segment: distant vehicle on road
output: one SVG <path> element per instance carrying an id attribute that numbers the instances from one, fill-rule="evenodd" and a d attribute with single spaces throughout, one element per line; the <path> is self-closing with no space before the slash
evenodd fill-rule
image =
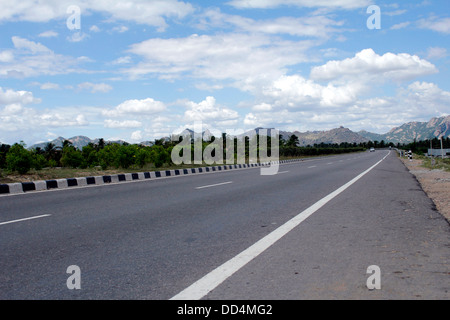
<path id="1" fill-rule="evenodd" d="M 375 152 L 375 150 L 372 146 L 372 148 L 370 148 L 370 152 Z"/>

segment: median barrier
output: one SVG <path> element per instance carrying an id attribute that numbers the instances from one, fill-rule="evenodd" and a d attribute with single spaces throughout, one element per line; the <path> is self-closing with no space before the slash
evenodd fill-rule
<path id="1" fill-rule="evenodd" d="M 63 189 L 79 187 L 96 186 L 108 184 L 115 184 L 124 182 L 153 179 L 188 175 L 209 173 L 260 167 L 269 166 L 273 164 L 278 164 L 304 161 L 301 159 L 293 159 L 291 160 L 286 160 L 267 162 L 244 164 L 213 166 L 156 171 L 146 172 L 132 173 L 98 176 L 71 178 L 48 180 L 18 183 L 0 184 L 0 195 L 11 194 L 18 194 L 27 193 L 35 191 L 43 191 L 57 189 Z"/>

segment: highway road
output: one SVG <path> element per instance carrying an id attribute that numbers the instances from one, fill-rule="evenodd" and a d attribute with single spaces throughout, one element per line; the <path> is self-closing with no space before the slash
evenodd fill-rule
<path id="1" fill-rule="evenodd" d="M 281 165 L 277 175 L 261 176 L 259 168 L 254 168 L 148 180 L 109 185 L 0 196 L 0 299 L 144 299 L 157 300 L 180 299 L 264 299 L 283 300 L 306 299 L 450 299 L 450 225 L 435 209 L 432 202 L 393 152 L 378 150 L 377 152 L 340 155 Z M 372 274 L 366 271 L 371 265 L 379 268 L 377 282 L 381 288 L 369 290 L 366 282 Z M 68 289 L 68 277 L 79 275 L 72 283 L 80 284 L 80 289 Z M 79 273 L 67 273 L 68 266 L 78 266 Z"/>

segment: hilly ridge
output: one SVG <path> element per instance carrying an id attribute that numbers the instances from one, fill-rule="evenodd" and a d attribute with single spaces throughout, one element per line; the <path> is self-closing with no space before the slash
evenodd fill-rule
<path id="1" fill-rule="evenodd" d="M 59 137 L 51 141 L 45 142 L 40 143 L 32 145 L 29 149 L 34 149 L 39 148 L 44 149 L 48 143 L 52 143 L 55 147 L 62 147 L 65 140 L 67 140 L 71 142 L 74 147 L 78 149 L 82 149 L 82 148 L 90 143 L 96 144 L 98 143 L 100 139 L 90 139 L 89 137 L 83 136 L 79 135 L 81 136 L 77 136 L 67 139 L 63 137 Z M 105 141 L 105 143 L 118 143 L 122 144 L 126 142 L 122 140 L 118 140 L 116 141 Z"/>
<path id="2" fill-rule="evenodd" d="M 341 127 L 333 129 L 326 131 L 321 131 L 307 132 L 303 133 L 296 131 L 294 133 L 299 139 L 299 145 L 304 146 L 318 144 L 322 143 L 329 144 L 338 144 L 346 142 L 349 143 L 362 143 L 370 140 L 354 132 L 347 128 Z"/>
<path id="3" fill-rule="evenodd" d="M 402 143 L 409 143 L 415 141 L 431 139 L 439 136 L 439 132 L 445 137 L 450 136 L 450 116 L 443 117 L 436 117 L 427 122 L 410 122 L 394 128 L 384 134 L 376 134 L 364 131 L 357 132 L 362 136 L 373 141 L 377 140 L 378 141 L 384 140 L 385 142 Z"/>
<path id="4" fill-rule="evenodd" d="M 287 131 L 278 131 L 283 140 L 288 140 L 294 133 L 299 139 L 299 145 L 304 146 L 324 143 L 328 144 L 353 143 L 362 143 L 370 141 L 383 141 L 386 143 L 410 143 L 410 142 L 435 138 L 440 134 L 446 137 L 450 136 L 450 116 L 445 116 L 441 117 L 436 117 L 427 122 L 410 122 L 394 128 L 384 134 L 373 133 L 363 130 L 356 132 L 342 126 L 331 130 L 302 132 L 298 131 L 291 132 Z M 85 136 L 80 135 L 68 139 L 76 148 L 80 149 L 90 143 L 98 144 L 99 139 L 91 139 Z M 30 149 L 41 147 L 43 149 L 49 142 L 60 148 L 66 139 L 62 137 L 59 137 L 54 140 L 33 145 Z M 260 133 L 261 129 L 265 129 L 259 127 L 245 133 L 241 136 L 247 135 L 251 138 L 255 133 Z M 207 140 L 213 135 L 208 131 L 204 131 L 201 135 Z M 127 142 L 121 140 L 116 141 L 105 141 L 105 143 L 118 143 L 122 144 Z M 150 141 L 142 141 L 142 145 L 150 146 L 154 143 Z M 186 133 L 193 135 L 193 131 L 189 129 L 184 129 Z M 270 135 L 271 128 L 261 131 Z M 169 140 L 168 136 L 162 139 Z"/>

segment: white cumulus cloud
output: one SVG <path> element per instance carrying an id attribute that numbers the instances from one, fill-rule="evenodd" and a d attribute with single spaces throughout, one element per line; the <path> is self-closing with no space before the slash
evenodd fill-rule
<path id="1" fill-rule="evenodd" d="M 114 108 L 110 110 L 105 109 L 101 113 L 106 116 L 117 117 L 128 115 L 142 115 L 140 116 L 150 115 L 162 112 L 166 110 L 166 106 L 164 103 L 155 100 L 151 98 L 141 100 L 135 99 L 125 101 Z"/>
<path id="2" fill-rule="evenodd" d="M 432 74 L 438 72 L 437 68 L 431 63 L 426 60 L 419 58 L 418 56 L 405 53 L 396 54 L 388 52 L 381 56 L 375 53 L 373 49 L 366 49 L 359 52 L 352 58 L 338 61 L 334 60 L 328 62 L 324 65 L 315 67 L 311 70 L 311 78 L 315 80 L 333 80 L 344 77 L 356 79 L 370 79 L 378 78 L 392 80 L 409 80 L 420 76 Z"/>
<path id="3" fill-rule="evenodd" d="M 237 120 L 239 116 L 235 110 L 217 105 L 215 97 L 209 96 L 204 100 L 198 103 L 190 101 L 186 102 L 187 109 L 184 115 L 185 121 L 190 122 L 198 121 L 202 121 L 216 124 L 220 122 Z"/>
<path id="4" fill-rule="evenodd" d="M 309 40 L 301 41 L 293 41 L 276 39 L 263 34 L 230 33 L 218 35 L 193 35 L 183 38 L 172 38 L 168 39 L 154 38 L 133 44 L 128 51 L 141 57 L 143 61 L 124 71 L 131 77 L 136 78 L 148 75 L 158 75 L 162 78 L 170 79 L 185 76 L 218 80 L 227 80 L 244 81 L 249 78 L 255 77 L 280 75 L 286 67 L 310 60 L 311 58 L 306 55 L 306 51 L 315 43 Z"/>
<path id="5" fill-rule="evenodd" d="M 245 9 L 254 8 L 261 8 L 265 9 L 270 8 L 274 8 L 285 5 L 290 6 L 305 7 L 312 8 L 319 7 L 332 8 L 353 9 L 365 7 L 369 6 L 373 2 L 370 0 L 332 0 L 334 1 L 326 0 L 232 0 L 227 3 L 238 8 L 247 8 Z"/>
<path id="6" fill-rule="evenodd" d="M 182 18 L 194 12 L 194 8 L 190 3 L 173 0 L 126 0 L 113 2 L 106 0 L 88 1 L 90 0 L 49 0 L 45 1 L 25 0 L 21 0 L 20 3 L 8 1 L 0 1 L 0 22 L 5 21 L 16 21 L 47 22 L 51 20 L 68 19 L 67 10 L 70 6 L 79 6 L 82 15 L 91 12 L 98 12 L 108 15 L 111 20 L 117 20 L 132 21 L 138 23 L 157 27 L 161 31 L 167 27 L 166 19 L 171 18 Z"/>
<path id="7" fill-rule="evenodd" d="M 11 78 L 18 78 L 35 77 L 45 75 L 55 75 L 73 73 L 81 73 L 86 71 L 79 67 L 79 64 L 88 60 L 84 57 L 76 58 L 55 53 L 47 47 L 40 43 L 36 42 L 14 35 L 11 39 L 15 49 L 5 51 L 7 52 L 0 55 L 0 76 Z"/>

